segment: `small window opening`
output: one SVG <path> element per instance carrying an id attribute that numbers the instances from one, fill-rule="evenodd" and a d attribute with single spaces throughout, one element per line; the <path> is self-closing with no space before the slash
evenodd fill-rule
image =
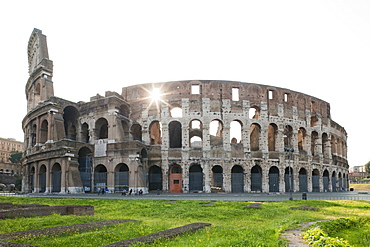
<path id="1" fill-rule="evenodd" d="M 239 88 L 232 88 L 232 101 L 239 101 Z"/>
<path id="2" fill-rule="evenodd" d="M 271 90 L 268 91 L 268 96 L 271 101 L 273 98 L 273 91 Z"/>
<path id="3" fill-rule="evenodd" d="M 200 94 L 200 85 L 191 85 L 191 94 Z"/>
<path id="4" fill-rule="evenodd" d="M 284 102 L 288 102 L 288 94 L 286 92 L 284 95 Z"/>

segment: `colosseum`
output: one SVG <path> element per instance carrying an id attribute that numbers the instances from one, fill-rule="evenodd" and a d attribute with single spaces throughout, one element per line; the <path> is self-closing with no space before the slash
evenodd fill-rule
<path id="1" fill-rule="evenodd" d="M 195 80 L 152 83 L 123 87 L 121 93 L 107 91 L 104 96 L 98 95 L 91 97 L 89 102 L 73 102 L 54 96 L 53 83 L 53 62 L 49 59 L 46 38 L 39 29 L 34 29 L 28 43 L 29 78 L 26 85 L 27 113 L 22 123 L 24 133 L 23 182 L 23 191 L 37 193 L 92 193 L 104 188 L 112 192 L 120 192 L 125 189 L 136 193 L 140 190 L 146 193 L 157 191 L 176 193 L 202 192 L 206 193 L 227 192 L 231 193 L 286 192 L 322 192 L 347 190 L 348 186 L 347 135 L 344 128 L 331 119 L 329 103 L 309 95 L 278 87 L 233 81 Z"/>

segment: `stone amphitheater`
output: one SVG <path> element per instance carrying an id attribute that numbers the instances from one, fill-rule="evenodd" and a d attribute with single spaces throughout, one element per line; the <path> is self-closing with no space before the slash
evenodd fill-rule
<path id="1" fill-rule="evenodd" d="M 151 191 L 162 191 L 172 193 L 202 192 L 207 193 L 233 192 L 237 193 L 280 192 L 334 192 L 348 189 L 347 134 L 343 127 L 331 119 L 329 103 L 309 95 L 278 87 L 233 81 L 205 80 L 193 80 L 143 84 L 123 87 L 121 93 L 107 91 L 104 96 L 98 95 L 91 97 L 89 102 L 72 102 L 55 96 L 53 86 L 53 62 L 49 59 L 46 37 L 41 30 L 34 29 L 28 43 L 29 78 L 26 87 L 27 107 L 28 111 L 22 123 L 25 138 L 23 164 L 23 191 L 37 193 L 79 193 L 108 192 L 147 193 Z"/>

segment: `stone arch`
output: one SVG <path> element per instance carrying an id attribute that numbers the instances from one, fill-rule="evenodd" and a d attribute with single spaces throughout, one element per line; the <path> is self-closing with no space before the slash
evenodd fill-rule
<path id="1" fill-rule="evenodd" d="M 55 163 L 52 168 L 52 187 L 51 192 L 61 192 L 61 174 L 62 170 L 60 165 L 59 163 Z"/>
<path id="2" fill-rule="evenodd" d="M 95 126 L 97 139 L 108 139 L 108 121 L 104 118 L 100 118 L 96 121 Z"/>
<path id="3" fill-rule="evenodd" d="M 172 106 L 170 110 L 170 114 L 172 118 L 182 118 L 182 108 L 180 106 L 176 105 L 175 105 L 173 106 Z"/>
<path id="4" fill-rule="evenodd" d="M 250 145 L 251 151 L 259 151 L 260 149 L 260 140 L 261 128 L 259 124 L 255 123 L 252 123 L 250 127 Z"/>
<path id="5" fill-rule="evenodd" d="M 325 158 L 329 158 L 329 157 L 330 151 L 329 153 L 330 145 L 328 135 L 327 133 L 323 133 L 322 136 L 322 153 L 324 157 Z"/>
<path id="6" fill-rule="evenodd" d="M 307 132 L 305 128 L 301 127 L 300 129 L 299 127 L 298 134 L 298 149 L 300 153 L 307 153 L 307 143 L 306 145 Z"/>
<path id="7" fill-rule="evenodd" d="M 46 143 L 48 139 L 48 129 L 49 129 L 48 125 L 48 121 L 47 120 L 43 120 L 41 124 L 40 131 L 40 143 Z"/>
<path id="8" fill-rule="evenodd" d="M 269 170 L 269 192 L 279 192 L 279 170 L 276 166 L 272 166 Z"/>
<path id="9" fill-rule="evenodd" d="M 248 112 L 249 119 L 260 119 L 260 108 L 257 106 L 251 106 Z"/>
<path id="10" fill-rule="evenodd" d="M 312 156 L 316 156 L 317 154 L 316 146 L 317 146 L 319 140 L 317 139 L 319 139 L 318 136 L 318 132 L 314 131 L 311 134 L 311 152 Z"/>
<path id="11" fill-rule="evenodd" d="M 323 190 L 324 192 L 328 192 L 329 190 L 329 173 L 327 169 L 325 169 L 323 173 Z"/>
<path id="12" fill-rule="evenodd" d="M 189 169 L 189 191 L 203 191 L 203 170 L 200 165 L 201 164 L 192 164 Z"/>
<path id="13" fill-rule="evenodd" d="M 336 177 L 336 173 L 334 170 L 332 173 L 331 183 L 332 181 L 331 185 L 332 183 L 332 192 L 336 192 L 337 191 L 337 187 L 336 185 L 337 181 Z"/>
<path id="14" fill-rule="evenodd" d="M 39 184 L 40 188 L 39 192 L 42 193 L 46 192 L 46 187 L 47 173 L 47 169 L 45 165 L 44 164 L 40 166 L 39 171 Z"/>
<path id="15" fill-rule="evenodd" d="M 289 148 L 293 148 L 293 141 L 292 143 L 293 135 L 293 130 L 292 126 L 288 125 L 287 124 L 284 128 L 284 147 Z"/>
<path id="16" fill-rule="evenodd" d="M 203 145 L 203 125 L 201 121 L 197 119 L 195 119 L 191 121 L 190 120 L 189 129 L 190 147 L 202 147 Z"/>
<path id="17" fill-rule="evenodd" d="M 262 168 L 258 165 L 256 165 L 252 167 L 251 172 L 251 191 L 262 192 Z"/>
<path id="18" fill-rule="evenodd" d="M 308 185 L 307 180 L 308 182 L 307 173 L 307 172 L 305 168 L 301 168 L 299 171 L 299 191 L 302 192 L 308 192 Z"/>
<path id="19" fill-rule="evenodd" d="M 234 193 L 240 193 L 244 192 L 244 169 L 239 165 L 234 165 L 231 170 L 231 192 Z"/>
<path id="20" fill-rule="evenodd" d="M 312 174 L 312 191 L 315 192 L 320 192 L 320 174 L 318 169 L 313 169 Z"/>
<path id="21" fill-rule="evenodd" d="M 124 189 L 127 190 L 129 189 L 129 167 L 124 163 L 120 163 L 118 164 L 117 164 L 114 170 L 115 171 L 114 174 L 115 179 L 114 180 L 114 190 L 117 191 L 123 191 Z"/>
<path id="22" fill-rule="evenodd" d="M 241 143 L 242 137 L 242 123 L 238 120 L 233 120 L 230 124 L 230 143 L 232 144 Z"/>
<path id="23" fill-rule="evenodd" d="M 161 124 L 159 121 L 155 120 L 156 121 L 152 121 L 149 127 L 150 140 L 150 144 L 153 145 L 158 145 L 162 144 L 162 131 Z"/>
<path id="24" fill-rule="evenodd" d="M 211 171 L 212 173 L 211 184 L 211 188 L 212 192 L 219 192 L 224 190 L 223 187 L 223 170 L 222 166 L 218 165 L 214 165 L 216 166 L 213 166 Z"/>
<path id="25" fill-rule="evenodd" d="M 268 125 L 268 151 L 276 151 L 276 144 L 278 132 L 278 128 L 276 124 L 272 123 Z"/>
<path id="26" fill-rule="evenodd" d="M 63 115 L 64 123 L 65 135 L 67 139 L 73 140 L 77 140 L 77 129 L 76 127 L 78 123 L 78 119 L 80 115 L 79 111 L 76 108 L 72 106 L 68 106 L 64 108 Z"/>
<path id="27" fill-rule="evenodd" d="M 100 164 L 96 166 L 94 170 L 94 190 L 97 191 L 99 187 L 102 190 L 104 190 L 107 185 L 107 169 L 105 165 L 101 164 Z"/>
<path id="28" fill-rule="evenodd" d="M 172 163 L 169 168 L 169 191 L 172 193 L 181 193 L 182 191 L 182 171 L 181 166 L 176 163 Z"/>
<path id="29" fill-rule="evenodd" d="M 154 165 L 149 168 L 149 190 L 155 191 L 158 190 L 162 190 L 162 170 L 159 166 L 155 165 Z"/>
<path id="30" fill-rule="evenodd" d="M 79 149 L 78 154 L 78 161 L 79 165 L 78 170 L 79 168 L 80 177 L 82 182 L 82 186 L 85 187 L 85 192 L 87 192 L 91 190 L 92 183 L 91 185 L 92 180 L 91 176 L 92 172 L 92 156 L 93 154 L 91 150 L 87 147 L 83 147 Z"/>
<path id="31" fill-rule="evenodd" d="M 285 188 L 285 192 L 294 192 L 294 178 L 293 169 L 290 167 L 286 167 L 285 170 L 284 176 Z"/>
<path id="32" fill-rule="evenodd" d="M 134 123 L 131 127 L 131 131 L 133 139 L 134 140 L 142 141 L 142 128 L 140 124 L 136 123 Z"/>
<path id="33" fill-rule="evenodd" d="M 210 145 L 221 146 L 223 145 L 223 125 L 222 121 L 218 119 L 215 119 L 211 121 L 210 126 Z"/>
<path id="34" fill-rule="evenodd" d="M 171 121 L 169 124 L 169 144 L 170 148 L 181 148 L 182 146 L 182 126 L 180 122 L 176 121 Z"/>
<path id="35" fill-rule="evenodd" d="M 87 143 L 89 143 L 90 137 L 89 130 L 89 126 L 86 122 L 82 124 L 81 127 L 81 141 Z"/>

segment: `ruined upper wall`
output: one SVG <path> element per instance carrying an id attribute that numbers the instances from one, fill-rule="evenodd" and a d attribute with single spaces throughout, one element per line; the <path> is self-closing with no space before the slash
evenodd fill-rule
<path id="1" fill-rule="evenodd" d="M 278 110 L 279 106 L 284 106 L 284 116 L 290 118 L 293 114 L 293 106 L 297 109 L 299 118 L 305 121 L 306 115 L 306 111 L 316 114 L 323 119 L 324 123 L 328 123 L 327 119 L 330 119 L 330 104 L 324 101 L 306 94 L 293 91 L 288 89 L 264 85 L 232 81 L 192 80 L 194 81 L 179 81 L 160 83 L 149 83 L 126 87 L 122 89 L 122 97 L 130 103 L 139 103 L 150 104 L 150 95 L 154 88 L 160 88 L 161 98 L 171 105 L 181 105 L 182 98 L 187 98 L 191 101 L 196 101 L 205 98 L 211 99 L 211 104 L 216 105 L 213 109 L 222 108 L 222 100 L 230 100 L 232 105 L 232 109 L 237 110 L 243 100 L 250 102 L 251 107 L 260 107 L 262 103 L 267 103 L 268 107 L 269 115 L 278 115 Z M 192 94 L 191 90 L 193 85 L 199 85 L 200 94 Z M 233 100 L 233 88 L 238 90 L 238 100 Z M 221 102 L 217 107 L 217 101 Z"/>

